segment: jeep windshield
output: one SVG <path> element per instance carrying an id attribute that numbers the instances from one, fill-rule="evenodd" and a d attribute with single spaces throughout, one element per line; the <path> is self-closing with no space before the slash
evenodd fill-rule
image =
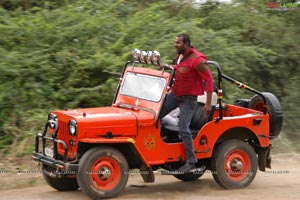
<path id="1" fill-rule="evenodd" d="M 147 75 L 128 72 L 126 75 L 122 85 L 120 93 L 124 95 L 132 97 L 151 101 L 156 102 L 160 101 L 166 82 L 166 79 L 164 78 L 153 76 Z"/>

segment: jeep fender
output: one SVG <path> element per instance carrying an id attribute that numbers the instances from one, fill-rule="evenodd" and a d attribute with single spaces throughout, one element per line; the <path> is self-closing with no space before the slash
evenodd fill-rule
<path id="1" fill-rule="evenodd" d="M 106 146 L 113 147 L 119 150 L 125 157 L 128 163 L 130 169 L 138 168 L 141 172 L 140 174 L 145 182 L 154 182 L 154 175 L 151 167 L 145 160 L 139 149 L 135 144 L 135 140 L 132 138 L 117 138 L 109 139 L 103 138 L 95 139 L 83 138 L 85 139 L 81 139 L 78 145 L 78 153 L 80 157 L 87 151 L 92 148 L 100 146 Z"/>
<path id="2" fill-rule="evenodd" d="M 224 143 L 224 142 L 229 140 L 238 139 L 246 141 L 246 139 L 253 148 L 257 154 L 258 156 L 258 162 L 259 170 L 261 171 L 265 171 L 265 168 L 271 168 L 271 162 L 270 155 L 269 157 L 270 151 L 271 145 L 270 145 L 266 147 L 262 147 L 260 143 L 260 138 L 254 134 L 252 131 L 244 127 L 236 127 L 238 128 L 233 128 L 229 129 L 226 131 L 219 137 L 214 146 L 214 152 L 218 145 Z M 261 138 L 262 139 L 267 139 L 265 138 Z"/>

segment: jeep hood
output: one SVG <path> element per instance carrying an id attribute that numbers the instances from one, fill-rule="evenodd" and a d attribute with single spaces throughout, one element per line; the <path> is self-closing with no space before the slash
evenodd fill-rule
<path id="1" fill-rule="evenodd" d="M 88 138 L 91 137 L 98 137 L 111 135 L 116 136 L 128 136 L 137 134 L 137 130 L 138 124 L 145 124 L 154 123 L 154 115 L 151 113 L 143 110 L 135 111 L 129 109 L 113 107 L 101 107 L 99 108 L 76 109 L 72 110 L 65 110 L 54 112 L 58 117 L 59 121 L 64 121 L 65 123 L 71 119 L 75 119 L 77 121 L 78 129 L 78 133 Z"/>

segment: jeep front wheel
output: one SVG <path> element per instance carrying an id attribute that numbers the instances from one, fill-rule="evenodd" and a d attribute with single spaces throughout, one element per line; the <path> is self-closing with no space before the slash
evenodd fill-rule
<path id="1" fill-rule="evenodd" d="M 256 154 L 254 150 L 250 145 L 243 141 L 239 140 L 229 140 L 218 146 L 213 156 L 211 163 L 211 168 L 213 177 L 218 184 L 227 189 L 234 189 L 243 188 L 247 186 L 252 182 L 256 175 L 257 171 L 257 159 Z"/>
<path id="2" fill-rule="evenodd" d="M 120 193 L 125 187 L 127 183 L 128 179 L 128 165 L 127 161 L 123 155 L 117 150 L 113 148 L 109 147 L 100 147 L 91 149 L 84 154 L 80 160 L 79 165 L 78 173 L 77 177 L 78 183 L 82 191 L 94 199 L 110 198 Z"/>
<path id="3" fill-rule="evenodd" d="M 62 177 L 64 178 L 53 177 L 48 174 L 55 174 L 55 170 L 45 165 L 43 165 L 42 172 L 44 178 L 47 183 L 53 188 L 59 191 L 71 191 L 76 190 L 79 188 L 76 178 Z"/>

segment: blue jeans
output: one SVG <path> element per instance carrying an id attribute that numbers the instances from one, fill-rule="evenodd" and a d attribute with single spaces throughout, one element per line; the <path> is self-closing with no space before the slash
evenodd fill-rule
<path id="1" fill-rule="evenodd" d="M 181 137 L 184 144 L 187 159 L 185 160 L 189 163 L 197 163 L 197 160 L 195 156 L 194 149 L 193 140 L 191 132 L 189 127 L 194 112 L 196 108 L 197 102 L 197 96 L 181 96 L 179 97 L 175 96 L 171 91 L 166 97 L 166 99 L 162 107 L 159 118 L 161 119 L 171 111 L 176 108 L 178 107 L 180 108 L 179 121 L 179 133 Z"/>

